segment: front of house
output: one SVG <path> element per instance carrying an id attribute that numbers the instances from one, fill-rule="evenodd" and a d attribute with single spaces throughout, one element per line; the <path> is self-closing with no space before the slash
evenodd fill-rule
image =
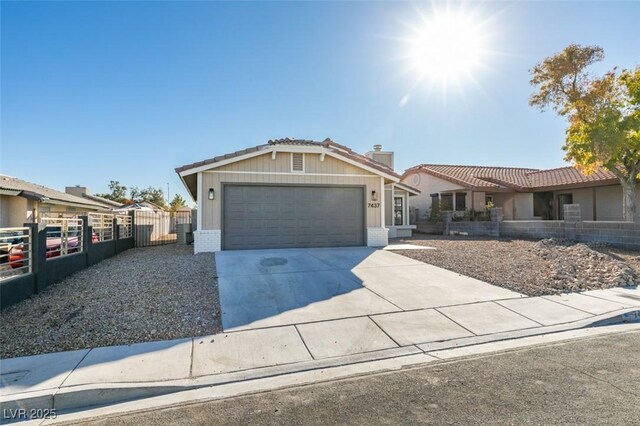
<path id="1" fill-rule="evenodd" d="M 613 173 L 601 169 L 590 175 L 585 175 L 572 166 L 546 170 L 520 168 L 422 164 L 406 170 L 401 181 L 420 189 L 421 194 L 411 199 L 411 210 L 417 221 L 426 220 L 433 205 L 438 202 L 441 210 L 463 211 L 468 210 L 482 211 L 489 205 L 502 208 L 505 220 L 563 220 L 563 205 L 568 204 L 579 204 L 583 220 L 594 221 L 611 221 L 622 220 L 622 189 Z M 640 220 L 640 209 L 637 213 L 636 221 Z M 638 187 L 636 194 L 637 199 L 640 192 Z"/>
<path id="2" fill-rule="evenodd" d="M 197 205 L 197 220 L 194 233 L 194 252 L 213 252 L 223 250 L 307 247 L 386 246 L 389 237 L 410 236 L 414 226 L 409 223 L 409 197 L 420 193 L 414 188 L 400 182 L 400 176 L 393 171 L 393 153 L 383 152 L 379 146 L 364 155 L 359 154 L 344 146 L 327 139 L 322 142 L 287 138 L 177 168 L 176 171 Z"/>

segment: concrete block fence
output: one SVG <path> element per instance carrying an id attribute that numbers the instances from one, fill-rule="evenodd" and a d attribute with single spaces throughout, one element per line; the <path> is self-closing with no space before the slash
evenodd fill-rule
<path id="1" fill-rule="evenodd" d="M 88 217 L 81 217 L 83 225 L 83 251 L 53 258 L 46 259 L 47 244 L 46 228 L 36 223 L 27 223 L 23 225 L 30 228 L 31 260 L 32 272 L 5 279 L 0 282 L 0 308 L 3 309 L 42 291 L 49 286 L 61 281 L 70 275 L 126 250 L 134 247 L 134 237 L 120 238 L 120 229 L 114 218 L 113 231 L 113 239 L 96 243 L 92 242 L 93 229 L 88 224 Z"/>
<path id="2" fill-rule="evenodd" d="M 580 242 L 600 242 L 624 248 L 640 250 L 640 223 L 616 221 L 582 221 L 579 203 L 564 205 L 564 220 L 553 221 L 549 220 L 503 220 L 502 208 L 492 208 L 491 213 L 491 221 L 483 222 L 460 222 L 452 221 L 452 212 L 443 212 L 444 219 L 442 227 L 444 235 L 461 232 L 474 236 L 482 236 L 537 239 L 550 238 L 565 238 Z"/>

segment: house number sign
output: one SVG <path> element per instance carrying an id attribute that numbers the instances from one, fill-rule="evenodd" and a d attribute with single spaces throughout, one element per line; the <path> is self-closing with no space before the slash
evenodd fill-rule
<path id="1" fill-rule="evenodd" d="M 380 203 L 368 203 L 368 207 L 371 208 L 378 208 L 380 207 Z"/>

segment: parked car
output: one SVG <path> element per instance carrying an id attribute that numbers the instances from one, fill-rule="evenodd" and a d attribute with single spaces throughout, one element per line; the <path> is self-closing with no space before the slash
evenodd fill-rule
<path id="1" fill-rule="evenodd" d="M 14 247 L 23 243 L 22 233 L 18 232 L 0 232 L 0 263 L 6 263 L 10 262 L 11 252 Z"/>
<path id="2" fill-rule="evenodd" d="M 62 228 L 59 226 L 47 226 L 46 253 L 46 258 L 51 258 L 60 256 L 62 252 Z M 13 268 L 18 268 L 24 266 L 24 244 L 21 238 L 18 242 L 10 248 L 8 257 L 9 265 Z M 79 238 L 81 234 L 80 230 L 68 232 L 67 245 L 67 253 L 77 253 L 80 249 Z M 98 235 L 94 232 L 92 235 L 92 243 L 100 242 Z"/>

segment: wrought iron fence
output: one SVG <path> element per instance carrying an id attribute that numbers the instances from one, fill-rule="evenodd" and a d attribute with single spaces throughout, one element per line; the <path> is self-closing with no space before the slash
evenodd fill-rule
<path id="1" fill-rule="evenodd" d="M 83 223 L 82 219 L 59 218 L 40 218 L 40 222 L 45 225 L 46 237 L 46 259 L 82 252 L 84 251 L 83 234 Z"/>
<path id="2" fill-rule="evenodd" d="M 114 214 L 94 213 L 89 213 L 88 216 L 89 221 L 88 225 L 92 227 L 93 234 L 92 239 L 95 238 L 95 242 L 100 242 L 112 240 L 114 239 L 114 234 L 113 223 L 115 216 Z"/>
<path id="3" fill-rule="evenodd" d="M 0 228 L 0 281 L 18 275 L 25 273 L 30 273 L 32 270 L 32 249 L 30 229 L 26 227 L 14 227 L 10 228 Z"/>

